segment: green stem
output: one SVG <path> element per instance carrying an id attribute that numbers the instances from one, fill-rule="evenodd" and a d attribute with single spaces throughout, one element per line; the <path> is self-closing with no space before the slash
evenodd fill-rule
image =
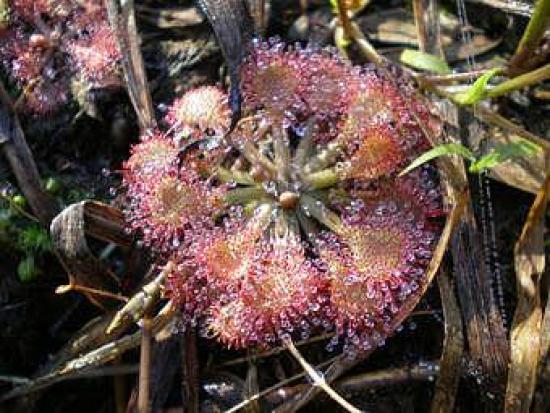
<path id="1" fill-rule="evenodd" d="M 355 22 L 351 22 L 350 27 L 350 37 L 355 41 L 361 52 L 368 60 L 377 65 L 381 65 L 388 61 L 386 58 L 380 55 L 367 39 L 359 27 Z"/>
<path id="2" fill-rule="evenodd" d="M 325 168 L 334 163 L 338 156 L 341 150 L 341 143 L 334 141 L 328 144 L 326 148 L 322 150 L 310 159 L 310 161 L 305 165 L 303 169 L 306 174 L 310 174 L 321 170 Z"/>
<path id="3" fill-rule="evenodd" d="M 245 143 L 237 147 L 246 159 L 253 165 L 258 164 L 264 167 L 272 176 L 276 176 L 277 168 L 272 161 L 262 154 L 256 147 L 252 142 L 245 142 Z"/>
<path id="4" fill-rule="evenodd" d="M 307 216 L 299 209 L 297 209 L 296 214 L 299 224 L 303 232 L 311 243 L 315 245 L 315 240 L 319 230 L 315 222 L 311 218 Z"/>
<path id="5" fill-rule="evenodd" d="M 265 192 L 261 186 L 257 186 L 255 187 L 238 188 L 230 190 L 225 196 L 224 201 L 225 203 L 230 205 L 239 204 L 245 204 L 251 201 L 257 201 L 262 199 L 266 196 Z"/>
<path id="6" fill-rule="evenodd" d="M 305 216 L 310 216 L 314 218 L 329 229 L 338 234 L 343 234 L 343 225 L 338 215 L 329 209 L 320 201 L 306 194 L 302 194 L 300 198 L 300 206 Z"/>
<path id="7" fill-rule="evenodd" d="M 313 133 L 315 121 L 313 117 L 309 119 L 306 125 L 304 135 L 300 141 L 296 149 L 293 159 L 292 163 L 298 167 L 304 166 L 313 146 Z"/>
<path id="8" fill-rule="evenodd" d="M 344 0 L 337 0 L 339 17 L 341 24 L 344 29 L 347 38 L 348 37 L 349 37 L 351 31 L 350 28 L 350 24 L 351 22 L 350 17 L 348 13 L 348 9 L 347 5 Z"/>
<path id="9" fill-rule="evenodd" d="M 303 181 L 315 189 L 325 189 L 333 186 L 338 183 L 341 179 L 337 172 L 336 172 L 334 168 L 328 168 L 306 175 L 303 179 Z"/>
<path id="10" fill-rule="evenodd" d="M 231 170 L 221 167 L 217 168 L 217 176 L 221 181 L 225 183 L 234 182 L 243 185 L 255 185 L 256 183 L 252 177 L 248 173 L 241 171 L 235 170 Z"/>
<path id="11" fill-rule="evenodd" d="M 529 58 L 540 41 L 546 30 L 550 25 L 550 0 L 539 0 L 536 5 L 531 18 L 513 57 L 510 62 L 511 67 L 523 67 L 527 66 Z"/>
<path id="12" fill-rule="evenodd" d="M 279 181 L 284 181 L 288 180 L 289 172 L 289 164 L 290 158 L 288 137 L 285 129 L 276 127 L 272 130 L 273 139 L 274 163 L 277 169 L 277 177 Z"/>
<path id="13" fill-rule="evenodd" d="M 543 81 L 550 78 L 550 64 L 547 65 L 535 70 L 519 76 L 504 82 L 487 91 L 487 97 L 494 98 L 508 93 Z"/>

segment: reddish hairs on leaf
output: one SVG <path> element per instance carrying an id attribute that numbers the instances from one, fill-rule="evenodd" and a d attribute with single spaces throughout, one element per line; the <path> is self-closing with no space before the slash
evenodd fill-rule
<path id="1" fill-rule="evenodd" d="M 297 51 L 287 49 L 283 43 L 275 42 L 258 42 L 254 42 L 254 46 L 249 56 L 244 63 L 241 70 L 242 82 L 242 91 L 246 106 L 252 109 L 264 108 L 269 116 L 280 121 L 289 113 L 300 109 L 303 105 L 300 94 L 305 86 L 305 79 L 304 72 L 306 63 Z"/>
<path id="2" fill-rule="evenodd" d="M 442 200 L 435 168 L 426 165 L 401 178 L 395 173 L 427 144 L 422 124 L 429 114 L 404 83 L 391 81 L 372 70 L 347 67 L 329 50 L 290 48 L 277 41 L 255 42 L 241 70 L 245 114 L 233 132 L 225 137 L 212 122 L 214 112 L 227 125 L 227 106 L 217 113 L 225 96 L 218 88 L 196 88 L 174 102 L 166 121 L 171 127 L 167 135 L 139 143 L 126 165 L 129 222 L 163 258 L 175 260 L 177 267 L 168 278 L 166 293 L 182 311 L 184 324 L 196 324 L 205 335 L 233 348 L 266 347 L 292 337 L 306 337 L 311 333 L 334 329 L 343 340 L 349 356 L 382 344 L 425 288 L 426 272 L 441 230 Z"/>
<path id="3" fill-rule="evenodd" d="M 12 79 L 22 90 L 26 109 L 32 114 L 43 114 L 58 110 L 60 106 L 69 100 L 71 87 L 74 80 L 83 80 L 95 88 L 103 86 L 105 80 L 118 76 L 118 63 L 121 56 L 107 22 L 107 16 L 101 0 L 93 0 L 85 2 L 40 0 L 36 1 L 16 0 L 11 3 L 11 14 L 8 28 L 0 34 L 0 61 Z"/>
<path id="4" fill-rule="evenodd" d="M 212 132 L 217 135 L 222 135 L 229 128 L 230 120 L 230 113 L 227 95 L 220 88 L 211 86 L 206 86 L 193 89 L 187 92 L 180 98 L 176 99 L 170 107 L 166 119 L 168 124 L 173 127 L 180 133 L 186 137 L 193 135 L 199 135 L 194 137 L 199 137 L 208 132 Z"/>

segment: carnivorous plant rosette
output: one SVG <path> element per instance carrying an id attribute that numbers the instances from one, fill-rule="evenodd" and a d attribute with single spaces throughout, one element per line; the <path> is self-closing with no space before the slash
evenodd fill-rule
<path id="1" fill-rule="evenodd" d="M 421 123 L 427 122 L 427 111 L 404 85 L 398 85 L 373 69 L 349 67 L 330 51 L 292 48 L 277 42 L 256 42 L 241 71 L 245 114 L 231 134 L 224 136 L 228 123 L 227 101 L 221 98 L 203 99 L 204 107 L 197 108 L 200 120 L 173 108 L 169 117 L 170 133 L 152 132 L 136 145 L 125 167 L 124 181 L 129 202 L 125 212 L 131 225 L 158 254 L 160 260 L 175 262 L 167 282 L 167 294 L 182 310 L 185 323 L 198 324 L 203 332 L 234 348 L 266 347 L 283 339 L 336 330 L 350 352 L 365 350 L 382 344 L 411 300 L 416 300 L 426 282 L 426 271 L 442 228 L 442 203 L 436 168 L 428 165 L 400 178 L 397 173 L 428 146 Z M 214 90 L 210 86 L 187 92 L 195 96 Z M 179 132 L 170 121 L 178 117 Z"/>

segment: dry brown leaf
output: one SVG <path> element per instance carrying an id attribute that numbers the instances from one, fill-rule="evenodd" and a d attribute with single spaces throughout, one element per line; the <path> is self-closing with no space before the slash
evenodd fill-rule
<path id="1" fill-rule="evenodd" d="M 545 267 L 544 234 L 545 227 L 544 220 L 550 186 L 550 175 L 548 175 L 533 204 L 519 240 L 516 245 L 514 250 L 518 301 L 512 325 L 511 338 L 511 359 L 505 403 L 505 412 L 529 412 L 537 377 L 541 345 L 542 309 L 540 293 L 540 279 Z"/>
<path id="2" fill-rule="evenodd" d="M 87 293 L 86 296 L 94 303 L 100 305 L 107 303 L 117 296 L 113 293 L 118 291 L 118 281 L 109 268 L 93 255 L 88 246 L 86 236 L 88 235 L 101 240 L 127 246 L 131 245 L 132 239 L 124 230 L 124 221 L 122 213 L 116 208 L 95 201 L 84 201 L 71 205 L 61 212 L 52 222 L 50 229 L 54 249 L 66 270 L 69 276 L 69 287 L 64 290 L 70 290 L 76 287 L 82 287 L 105 292 L 105 295 Z"/>
<path id="3" fill-rule="evenodd" d="M 387 49 L 391 56 L 395 56 L 397 60 L 403 46 L 408 47 L 418 47 L 418 35 L 412 12 L 401 8 L 396 8 L 377 12 L 370 12 L 366 16 L 356 19 L 364 33 L 368 34 L 369 40 L 385 43 L 398 44 L 401 46 L 395 50 Z M 475 56 L 485 53 L 499 45 L 503 41 L 501 37 L 493 39 L 488 37 L 479 29 L 475 29 L 470 43 L 466 45 L 460 41 L 459 31 L 461 26 L 457 18 L 453 16 L 446 16 L 443 20 L 440 16 L 441 28 L 441 40 L 447 61 L 452 62 L 465 59 L 469 56 Z"/>
<path id="4" fill-rule="evenodd" d="M 149 129 L 155 125 L 155 121 L 153 105 L 144 68 L 143 58 L 141 54 L 139 37 L 137 31 L 134 4 L 133 0 L 122 1 L 114 0 L 109 0 L 106 2 L 110 23 L 122 54 L 122 66 L 129 96 L 138 117 L 140 128 L 143 130 Z"/>
<path id="5" fill-rule="evenodd" d="M 438 280 L 445 321 L 445 339 L 440 364 L 439 376 L 435 384 L 435 393 L 432 401 L 431 412 L 434 413 L 452 411 L 461 374 L 461 364 L 464 347 L 463 326 L 460 311 L 451 281 L 446 269 L 441 269 Z"/>

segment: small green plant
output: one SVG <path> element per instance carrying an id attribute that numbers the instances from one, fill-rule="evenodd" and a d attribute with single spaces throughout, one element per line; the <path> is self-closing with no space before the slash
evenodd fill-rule
<path id="1" fill-rule="evenodd" d="M 25 254 L 25 258 L 19 262 L 17 269 L 17 275 L 22 282 L 28 282 L 34 280 L 42 272 L 36 262 L 37 258 L 48 252 L 51 252 L 51 241 L 47 231 L 37 225 L 31 225 L 20 231 L 17 243 L 18 249 Z"/>
<path id="2" fill-rule="evenodd" d="M 0 243 L 3 247 L 3 251 L 8 252 L 12 255 L 20 258 L 16 271 L 18 278 L 23 282 L 29 282 L 37 278 L 42 271 L 41 266 L 46 255 L 52 251 L 52 246 L 48 231 L 30 219 L 32 218 L 25 210 L 27 203 L 26 198 L 20 194 L 8 195 L 3 194 L 0 199 Z"/>
<path id="3" fill-rule="evenodd" d="M 540 146 L 526 139 L 521 138 L 516 141 L 497 145 L 487 154 L 478 158 L 474 155 L 472 151 L 462 144 L 456 143 L 451 143 L 439 145 L 427 151 L 417 158 L 398 175 L 403 176 L 421 165 L 438 157 L 446 155 L 457 155 L 468 160 L 470 163 L 468 170 L 471 173 L 478 173 L 495 167 L 504 162 L 524 157 L 531 157 L 543 149 Z"/>

